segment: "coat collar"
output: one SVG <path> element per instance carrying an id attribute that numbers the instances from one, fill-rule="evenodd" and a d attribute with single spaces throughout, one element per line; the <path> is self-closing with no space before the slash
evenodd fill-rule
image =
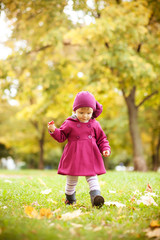
<path id="1" fill-rule="evenodd" d="M 67 118 L 67 120 L 69 120 L 75 122 L 80 122 L 76 116 L 77 115 L 72 115 L 72 116 Z M 90 123 L 95 120 L 91 118 L 87 123 L 91 122 Z"/>

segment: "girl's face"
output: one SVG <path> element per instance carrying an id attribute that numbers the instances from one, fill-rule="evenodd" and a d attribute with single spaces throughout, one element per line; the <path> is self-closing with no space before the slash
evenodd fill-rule
<path id="1" fill-rule="evenodd" d="M 79 121 L 84 123 L 88 122 L 91 118 L 93 113 L 93 109 L 89 107 L 83 107 L 76 110 L 76 115 Z"/>

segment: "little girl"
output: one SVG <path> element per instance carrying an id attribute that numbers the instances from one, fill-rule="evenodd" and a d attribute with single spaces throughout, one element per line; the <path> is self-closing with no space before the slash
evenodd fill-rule
<path id="1" fill-rule="evenodd" d="M 68 142 L 65 147 L 59 164 L 58 170 L 58 174 L 65 175 L 67 176 L 66 186 L 65 191 L 66 199 L 65 203 L 68 205 L 76 203 L 75 190 L 78 180 L 78 176 L 85 176 L 90 188 L 90 194 L 92 206 L 96 206 L 101 207 L 104 203 L 104 199 L 101 195 L 97 175 L 100 175 L 106 173 L 102 156 L 108 157 L 111 153 L 109 143 L 105 134 L 101 128 L 100 124 L 94 119 L 101 114 L 102 110 L 102 106 L 97 102 L 92 94 L 87 91 L 83 91 L 78 93 L 74 100 L 73 107 L 74 115 L 66 119 L 59 129 L 53 124 L 48 125 L 49 133 L 55 140 L 59 142 L 63 142 L 68 138 Z"/>

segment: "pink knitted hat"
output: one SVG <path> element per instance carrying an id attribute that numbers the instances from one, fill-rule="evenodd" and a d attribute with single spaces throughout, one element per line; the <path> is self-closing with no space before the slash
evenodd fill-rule
<path id="1" fill-rule="evenodd" d="M 87 91 L 81 91 L 83 92 L 79 92 L 76 96 L 73 104 L 73 111 L 75 111 L 79 108 L 84 107 L 89 107 L 93 109 L 93 118 L 97 118 L 102 112 L 102 105 L 97 102 L 92 94 Z"/>

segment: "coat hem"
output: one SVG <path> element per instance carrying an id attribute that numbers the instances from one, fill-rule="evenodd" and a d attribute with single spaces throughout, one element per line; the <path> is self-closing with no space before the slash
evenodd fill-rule
<path id="1" fill-rule="evenodd" d="M 57 174 L 62 175 L 68 176 L 66 175 L 75 176 L 91 176 L 102 175 L 106 173 L 106 170 L 105 172 L 97 173 L 93 172 L 95 173 L 85 174 L 77 174 L 67 173 L 57 172 Z"/>

